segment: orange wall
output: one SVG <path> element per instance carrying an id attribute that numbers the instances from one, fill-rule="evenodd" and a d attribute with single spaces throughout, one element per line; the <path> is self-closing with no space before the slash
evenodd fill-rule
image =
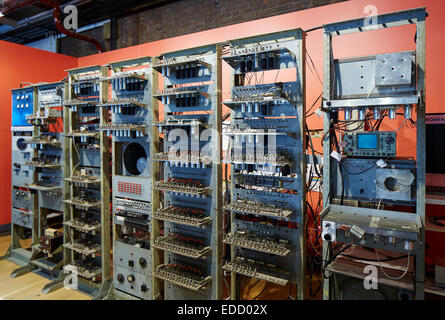
<path id="1" fill-rule="evenodd" d="M 173 51 L 250 36 L 296 28 L 300 27 L 305 30 L 328 23 L 363 17 L 367 15 L 364 10 L 367 5 L 374 5 L 377 9 L 379 14 L 421 7 L 426 7 L 429 14 L 426 24 L 427 51 L 427 84 L 428 88 L 427 103 L 427 112 L 444 112 L 445 108 L 441 108 L 440 92 L 445 86 L 445 78 L 442 73 L 445 69 L 445 60 L 441 56 L 445 49 L 445 42 L 441 31 L 443 27 L 443 18 L 445 14 L 445 1 L 433 0 L 352 0 L 339 3 L 234 25 L 173 38 L 153 42 L 85 57 L 79 59 L 79 67 L 92 65 L 145 56 L 155 56 L 165 52 Z M 335 57 L 339 58 L 399 51 L 415 49 L 414 38 L 415 26 L 406 26 L 384 30 L 373 31 L 334 38 L 333 44 Z M 316 30 L 307 35 L 307 51 L 312 58 L 320 76 L 323 77 L 322 50 L 322 30 Z M 415 129 L 402 128 L 398 133 L 398 156 L 415 156 Z M 307 67 L 307 107 L 309 108 L 322 91 L 322 86 L 317 77 Z M 223 98 L 229 96 L 229 66 L 223 65 Z M 381 130 L 399 128 L 403 122 L 403 118 L 399 117 L 394 120 L 385 120 L 382 125 Z M 314 114 L 308 121 L 309 129 L 322 128 L 322 120 Z M 320 139 L 314 139 L 314 145 L 320 149 Z"/>
<path id="2" fill-rule="evenodd" d="M 0 111 L 0 144 L 2 147 L 0 154 L 0 176 L 2 180 L 0 184 L 0 193 L 2 201 L 2 209 L 0 212 L 0 225 L 10 223 L 11 179 L 11 89 L 20 87 L 20 82 L 29 82 L 33 83 L 46 82 L 53 82 L 62 80 L 67 74 L 63 70 L 76 67 L 79 59 L 72 57 L 48 52 L 4 41 L 0 41 L 0 102 L 1 106 Z"/>

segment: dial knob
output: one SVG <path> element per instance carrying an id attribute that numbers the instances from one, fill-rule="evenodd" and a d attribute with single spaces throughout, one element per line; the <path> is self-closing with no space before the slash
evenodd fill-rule
<path id="1" fill-rule="evenodd" d="M 141 257 L 139 260 L 139 265 L 143 268 L 145 268 L 147 266 L 147 262 L 145 258 Z"/>
<path id="2" fill-rule="evenodd" d="M 119 273 L 117 276 L 117 280 L 119 283 L 123 283 L 124 281 L 124 276 L 123 275 Z"/>
<path id="3" fill-rule="evenodd" d="M 127 280 L 129 283 L 133 283 L 135 280 L 135 276 L 131 274 L 127 276 Z"/>
<path id="4" fill-rule="evenodd" d="M 395 143 L 394 142 L 394 138 L 392 137 L 387 137 L 386 139 L 386 143 L 389 144 Z"/>

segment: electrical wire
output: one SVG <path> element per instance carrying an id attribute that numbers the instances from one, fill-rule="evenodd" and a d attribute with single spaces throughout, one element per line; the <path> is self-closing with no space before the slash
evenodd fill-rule
<path id="1" fill-rule="evenodd" d="M 378 251 L 379 250 L 375 249 L 376 258 L 377 258 L 379 265 L 380 268 L 383 274 L 388 278 L 394 280 L 399 280 L 406 276 L 407 273 L 409 269 L 410 259 L 410 253 L 408 253 L 408 256 L 406 269 L 403 274 L 398 277 L 392 277 L 387 274 L 384 270 L 382 266 L 381 261 L 378 255 Z"/>

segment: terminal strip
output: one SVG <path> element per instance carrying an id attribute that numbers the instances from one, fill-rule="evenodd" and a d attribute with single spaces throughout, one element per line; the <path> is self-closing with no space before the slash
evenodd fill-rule
<path id="1" fill-rule="evenodd" d="M 80 174 L 78 175 L 74 175 L 69 178 L 65 178 L 64 180 L 69 182 L 80 187 L 86 187 L 91 184 L 98 184 L 100 183 L 100 179 L 97 177 L 92 175 Z"/>
<path id="2" fill-rule="evenodd" d="M 70 243 L 65 243 L 64 246 L 65 247 L 74 251 L 82 254 L 86 256 L 90 255 L 94 258 L 101 250 L 101 245 L 98 243 L 94 243 L 94 242 L 82 239 L 77 239 Z"/>
<path id="3" fill-rule="evenodd" d="M 118 206 L 136 209 L 145 210 L 151 210 L 151 206 L 150 203 L 141 201 L 127 199 L 117 198 L 115 200 L 115 204 L 118 208 Z"/>
<path id="4" fill-rule="evenodd" d="M 292 160 L 288 155 L 282 154 L 272 154 L 270 155 L 266 154 L 258 155 L 254 153 L 250 154 L 239 153 L 235 155 L 229 155 L 225 161 L 225 163 L 244 164 L 267 165 L 283 166 L 290 165 L 294 162 Z"/>
<path id="5" fill-rule="evenodd" d="M 224 236 L 224 243 L 241 247 L 257 251 L 263 252 L 280 256 L 286 256 L 290 253 L 289 242 L 283 239 L 276 239 L 263 236 L 252 232 L 244 231 L 237 231 L 234 233 L 229 233 Z"/>
<path id="6" fill-rule="evenodd" d="M 24 143 L 29 144 L 42 144 L 60 148 L 61 144 L 56 138 L 50 135 L 42 135 L 40 136 L 33 137 L 29 140 L 25 140 Z"/>
<path id="7" fill-rule="evenodd" d="M 169 251 L 178 254 L 196 259 L 200 258 L 204 258 L 209 254 L 211 250 L 211 246 L 204 246 L 203 241 L 195 238 L 183 236 L 176 234 L 171 234 L 167 236 L 161 236 L 157 238 L 153 244 L 153 247 L 163 250 Z"/>
<path id="8" fill-rule="evenodd" d="M 63 222 L 63 224 L 80 231 L 82 232 L 94 234 L 95 236 L 96 232 L 100 232 L 101 226 L 99 222 L 94 220 L 87 220 L 75 218 L 72 220 L 68 220 L 70 221 Z"/>
<path id="9" fill-rule="evenodd" d="M 197 208 L 191 208 L 183 207 L 171 206 L 163 209 L 158 209 L 153 215 L 154 219 L 169 221 L 175 223 L 191 226 L 198 227 L 204 226 L 213 220 L 209 217 L 204 215 L 204 210 Z"/>
<path id="10" fill-rule="evenodd" d="M 79 276 L 88 280 L 90 280 L 94 282 L 99 281 L 102 272 L 101 267 L 98 266 L 90 263 L 86 263 L 81 260 L 79 260 L 71 264 L 67 264 L 69 265 L 64 266 L 64 269 L 69 271 L 73 271 Z"/>
<path id="11" fill-rule="evenodd" d="M 97 105 L 101 107 L 122 107 L 135 106 L 143 108 L 147 108 L 146 104 L 142 103 L 140 99 L 133 97 L 127 97 L 125 98 L 117 98 L 109 99 L 108 101 L 98 104 Z"/>
<path id="12" fill-rule="evenodd" d="M 154 183 L 154 189 L 157 190 L 174 192 L 199 195 L 204 195 L 210 192 L 210 187 L 203 186 L 201 182 L 190 179 L 182 179 L 170 178 L 166 181 L 158 181 Z"/>
<path id="13" fill-rule="evenodd" d="M 79 197 L 74 197 L 69 199 L 63 200 L 66 203 L 70 204 L 76 208 L 76 209 L 87 210 L 91 209 L 92 208 L 100 208 L 101 202 L 96 200 L 97 199 L 90 199 Z"/>
<path id="14" fill-rule="evenodd" d="M 153 276 L 172 283 L 182 287 L 184 287 L 194 291 L 198 291 L 205 288 L 205 287 L 212 279 L 212 277 L 204 274 L 198 270 L 190 266 L 186 266 L 177 264 L 163 264 L 158 266 L 153 274 Z"/>
<path id="15" fill-rule="evenodd" d="M 183 163 L 198 164 L 210 164 L 211 162 L 211 157 L 209 156 L 200 156 L 199 153 L 200 152 L 194 153 L 189 152 L 181 155 L 182 154 L 178 154 L 175 152 L 162 152 L 154 154 L 153 159 L 153 160 L 160 161 L 166 161 Z"/>
<path id="16" fill-rule="evenodd" d="M 283 286 L 287 285 L 289 281 L 288 279 L 282 277 L 283 272 L 273 265 L 267 265 L 259 261 L 256 261 L 242 257 L 236 257 L 234 261 L 230 261 L 225 263 L 222 268 L 227 271 L 236 273 L 241 274 L 245 276 L 255 278 Z"/>
<path id="17" fill-rule="evenodd" d="M 223 207 L 224 211 L 225 210 L 231 211 L 243 214 L 249 214 L 267 216 L 279 218 L 289 218 L 290 215 L 292 215 L 293 211 L 285 208 L 274 205 L 240 199 L 235 202 L 233 202 L 228 205 Z"/>

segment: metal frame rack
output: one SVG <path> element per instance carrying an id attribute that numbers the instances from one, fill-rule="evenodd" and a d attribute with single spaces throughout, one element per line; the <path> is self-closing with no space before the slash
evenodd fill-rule
<path id="1" fill-rule="evenodd" d="M 335 266 L 339 261 L 340 254 L 348 248 L 370 247 L 376 250 L 383 250 L 406 255 L 408 263 L 406 268 L 408 272 L 410 255 L 415 257 L 415 275 L 412 282 L 403 281 L 400 271 L 391 274 L 392 280 L 387 277 L 379 259 L 379 284 L 409 288 L 414 291 L 416 299 L 424 299 L 425 154 L 425 19 L 427 15 L 424 8 L 379 15 L 370 20 L 365 18 L 324 25 L 324 95 L 323 108 L 324 112 L 323 161 L 323 209 L 321 213 L 322 223 L 324 280 L 323 297 L 327 299 L 337 296 L 335 291 L 337 275 L 341 274 L 363 279 L 363 266 L 359 276 L 342 265 Z M 411 24 L 416 26 L 416 50 L 357 58 L 334 60 L 332 49 L 332 38 L 340 35 L 401 26 Z M 402 110 L 407 122 L 415 106 L 417 118 L 417 162 L 396 158 L 396 132 L 361 131 L 349 121 L 380 120 L 386 117 L 396 119 L 398 110 Z M 335 126 L 340 122 L 341 111 L 348 129 L 356 131 L 343 133 L 342 142 L 338 142 Z M 342 249 L 333 249 L 333 242 L 343 243 Z M 396 205 L 395 209 L 383 210 L 386 205 Z M 356 206 L 346 205 L 347 200 L 353 200 Z M 400 209 L 399 205 L 405 205 L 412 211 Z M 331 282 L 327 272 L 335 277 Z M 336 145 L 336 150 L 332 149 L 331 144 Z"/>
<path id="2" fill-rule="evenodd" d="M 61 200 L 62 192 L 62 166 L 63 158 L 61 137 L 63 129 L 62 124 L 63 83 L 36 85 L 37 102 L 35 112 L 27 117 L 27 121 L 34 126 L 34 135 L 23 142 L 29 144 L 34 151 L 33 158 L 28 163 L 34 167 L 33 181 L 25 186 L 34 191 L 37 198 L 37 205 L 35 210 L 37 221 L 37 229 L 35 230 L 37 243 L 33 245 L 33 255 L 27 270 L 36 272 L 52 279 L 59 276 L 63 261 L 62 244 L 63 236 L 57 229 L 62 226 L 63 214 L 63 205 Z M 45 286 L 42 292 L 47 292 Z M 49 227 L 54 225 L 55 229 Z"/>
<path id="3" fill-rule="evenodd" d="M 64 153 L 64 194 L 63 198 L 64 206 L 64 272 L 69 275 L 62 274 L 60 278 L 50 285 L 60 287 L 62 281 L 72 282 L 73 287 L 92 296 L 100 298 L 106 294 L 111 283 L 110 252 L 111 234 L 110 219 L 110 141 L 105 132 L 99 130 L 100 126 L 108 122 L 109 116 L 109 110 L 97 106 L 108 99 L 108 87 L 106 82 L 101 82 L 102 77 L 108 77 L 108 68 L 100 66 L 87 67 L 68 70 L 69 76 L 68 82 L 65 86 L 64 113 L 64 140 L 65 146 Z"/>
<path id="4" fill-rule="evenodd" d="M 221 275 L 222 253 L 221 176 L 221 89 L 221 47 L 217 45 L 211 45 L 176 52 L 166 53 L 154 59 L 153 68 L 162 74 L 164 82 L 163 90 L 154 90 L 153 97 L 162 102 L 164 108 L 162 121 L 153 117 L 153 146 L 151 153 L 153 175 L 152 222 L 151 242 L 153 250 L 153 299 L 159 299 L 163 293 L 164 300 L 191 299 L 212 299 L 217 300 L 222 298 L 222 279 Z M 160 142 L 159 133 L 163 135 L 163 143 Z"/>
<path id="5" fill-rule="evenodd" d="M 12 146 L 12 173 L 11 226 L 11 244 L 4 256 L 0 257 L 0 259 L 6 259 L 20 266 L 20 267 L 12 272 L 11 276 L 14 277 L 24 274 L 30 271 L 29 263 L 32 258 L 33 252 L 32 246 L 38 243 L 37 231 L 38 227 L 38 218 L 36 212 L 38 206 L 36 192 L 26 187 L 27 184 L 31 184 L 34 180 L 34 174 L 32 168 L 26 165 L 36 153 L 25 141 L 36 134 L 36 128 L 31 126 L 26 117 L 34 113 L 38 102 L 36 87 L 29 87 L 12 90 L 12 126 L 11 130 Z M 31 239 L 31 243 L 29 248 L 24 248 L 19 240 Z"/>
<path id="6" fill-rule="evenodd" d="M 152 276 L 151 267 L 150 223 L 151 213 L 151 161 L 149 161 L 151 132 L 152 104 L 151 97 L 153 83 L 157 88 L 157 81 L 150 66 L 151 57 L 138 58 L 109 64 L 111 71 L 110 76 L 102 79 L 111 85 L 111 96 L 109 100 L 103 102 L 100 106 L 111 110 L 111 122 L 103 125 L 99 128 L 112 136 L 113 234 L 113 286 L 107 298 L 120 299 L 144 299 L 148 300 L 152 298 L 151 289 Z"/>
<path id="7" fill-rule="evenodd" d="M 238 299 L 240 287 L 237 280 L 238 275 L 259 279 L 281 286 L 296 284 L 298 299 L 305 299 L 305 273 L 306 269 L 305 244 L 306 181 L 305 100 L 305 34 L 300 28 L 276 33 L 229 41 L 229 53 L 222 58 L 232 67 L 231 98 L 223 103 L 231 109 L 231 124 L 226 134 L 230 137 L 230 145 L 223 162 L 231 164 L 230 202 L 223 207 L 226 212 L 230 212 L 230 232 L 224 235 L 224 243 L 230 246 L 230 259 L 223 265 L 223 270 L 231 272 L 231 299 Z M 277 82 L 280 69 L 289 69 L 293 79 L 289 82 Z M 254 78 L 256 83 L 251 84 Z"/>

